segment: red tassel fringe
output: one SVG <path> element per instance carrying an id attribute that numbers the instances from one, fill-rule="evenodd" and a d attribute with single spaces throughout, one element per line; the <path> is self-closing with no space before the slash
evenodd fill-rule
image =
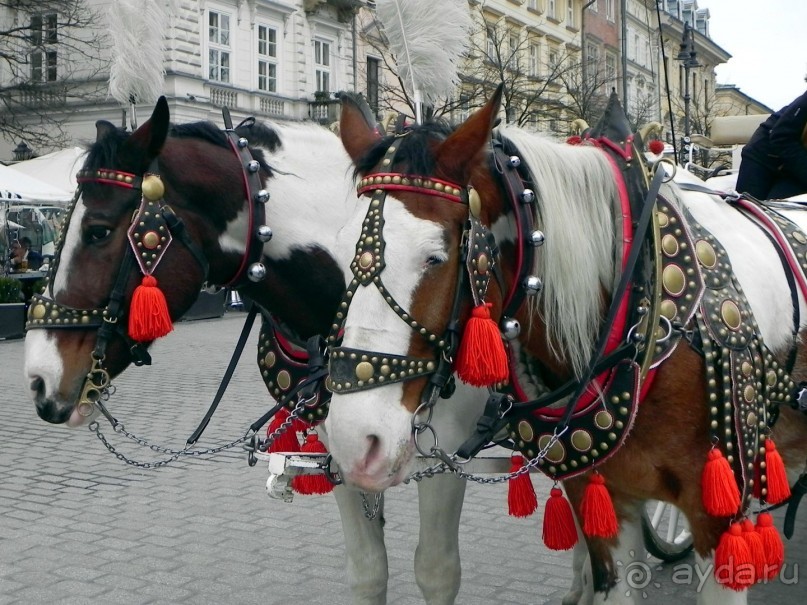
<path id="1" fill-rule="evenodd" d="M 598 473 L 593 473 L 585 490 L 581 506 L 581 513 L 583 524 L 583 531 L 587 536 L 609 538 L 618 535 L 618 524 L 616 515 L 610 495 L 604 483 L 604 478 Z"/>
<path id="2" fill-rule="evenodd" d="M 498 326 L 491 318 L 489 310 L 490 304 L 486 303 L 474 308 L 470 317 L 465 326 L 459 348 L 456 355 L 455 370 L 460 378 L 465 382 L 474 386 L 488 386 L 505 380 L 508 376 L 508 358 Z"/>
<path id="3" fill-rule="evenodd" d="M 300 447 L 294 421 L 291 426 L 277 436 L 270 445 L 267 451 L 270 453 L 287 452 L 295 453 L 300 452 Z M 274 415 L 267 429 L 267 437 L 277 430 L 281 425 L 289 416 L 289 412 L 287 408 L 283 407 Z"/>
<path id="4" fill-rule="evenodd" d="M 537 499 L 531 479 L 528 472 L 508 480 L 508 508 L 510 516 L 522 518 L 530 516 L 534 513 L 538 506 Z M 521 454 L 515 453 L 511 457 L 511 463 L 510 472 L 512 473 L 523 467 L 524 459 Z"/>
<path id="5" fill-rule="evenodd" d="M 742 536 L 748 546 L 754 570 L 754 582 L 758 582 L 764 578 L 766 573 L 766 558 L 761 537 L 755 530 L 753 522 L 749 519 L 742 520 Z"/>
<path id="6" fill-rule="evenodd" d="M 134 340 L 140 342 L 149 342 L 166 335 L 172 331 L 173 327 L 172 322 L 164 295 L 157 285 L 157 281 L 152 275 L 145 275 L 140 285 L 136 287 L 132 297 L 129 311 L 128 330 L 129 336 Z"/>
<path id="7" fill-rule="evenodd" d="M 297 475 L 292 478 L 291 482 L 291 486 L 294 491 L 303 495 L 319 495 L 328 493 L 332 491 L 335 486 L 322 474 L 313 474 L 309 475 Z M 316 432 L 311 432 L 307 437 L 301 451 L 305 453 L 328 453 L 324 445 L 320 440 Z"/>
<path id="8" fill-rule="evenodd" d="M 751 553 L 746 541 L 743 537 L 743 531 L 740 523 L 732 523 L 728 530 L 722 534 L 716 550 L 714 560 L 715 568 L 714 572 L 717 582 L 732 590 L 741 591 L 754 584 L 756 574 Z"/>
<path id="9" fill-rule="evenodd" d="M 770 513 L 764 512 L 757 517 L 756 531 L 759 535 L 761 539 L 766 564 L 764 573 L 759 579 L 764 581 L 772 579 L 777 576 L 784 562 L 784 547 L 780 536 L 773 522 L 773 519 Z"/>
<path id="10" fill-rule="evenodd" d="M 568 550 L 574 547 L 578 540 L 577 530 L 575 525 L 571 506 L 560 488 L 552 487 L 550 496 L 546 503 L 543 524 L 542 536 L 544 544 L 551 550 Z"/>
<path id="11" fill-rule="evenodd" d="M 709 515 L 716 516 L 732 516 L 738 511 L 740 504 L 740 493 L 732 469 L 720 450 L 714 447 L 708 454 L 702 477 L 702 497 L 704 508 Z"/>
<path id="12" fill-rule="evenodd" d="M 767 492 L 765 500 L 770 504 L 778 504 L 788 499 L 791 494 L 790 487 L 783 461 L 772 439 L 768 438 L 765 442 L 766 481 Z"/>

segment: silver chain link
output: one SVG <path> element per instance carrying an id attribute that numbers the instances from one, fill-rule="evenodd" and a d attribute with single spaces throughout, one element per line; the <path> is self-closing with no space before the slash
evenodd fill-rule
<path id="1" fill-rule="evenodd" d="M 191 450 L 192 445 L 187 445 L 183 450 L 177 450 L 154 444 L 126 430 L 125 426 L 111 415 L 99 399 L 95 404 L 98 409 L 110 422 L 114 432 L 131 440 L 143 447 L 149 448 L 153 451 L 170 455 L 166 458 L 150 462 L 144 462 L 130 458 L 118 450 L 106 437 L 100 429 L 100 423 L 96 420 L 91 421 L 88 426 L 89 430 L 94 433 L 110 453 L 120 460 L 129 465 L 139 468 L 150 469 L 165 466 L 175 461 L 181 457 L 199 457 L 222 452 L 245 443 L 253 437 L 255 433 L 249 429 L 243 436 L 223 445 L 204 449 Z M 289 428 L 294 420 L 299 417 L 310 398 L 306 399 L 300 396 L 295 406 L 278 428 L 269 435 L 263 443 L 267 449 L 275 439 Z M 106 392 L 102 398 L 108 401 L 110 393 Z"/>
<path id="2" fill-rule="evenodd" d="M 383 492 L 375 493 L 372 506 L 368 501 L 367 495 L 364 491 L 360 493 L 365 519 L 372 520 L 376 518 L 380 509 L 383 496 Z"/>
<path id="3" fill-rule="evenodd" d="M 530 470 L 537 468 L 541 460 L 545 459 L 548 452 L 569 428 L 565 427 L 559 432 L 554 433 L 547 443 L 537 454 L 518 469 L 510 473 L 494 477 L 486 477 L 463 471 L 461 466 L 470 460 L 461 461 L 456 454 L 449 455 L 441 449 L 436 447 L 432 448 L 431 453 L 428 457 L 441 459 L 442 461 L 423 470 L 414 472 L 404 479 L 404 484 L 413 481 L 418 482 L 426 478 L 430 478 L 442 473 L 450 473 L 467 480 L 486 485 L 502 483 L 530 472 Z"/>

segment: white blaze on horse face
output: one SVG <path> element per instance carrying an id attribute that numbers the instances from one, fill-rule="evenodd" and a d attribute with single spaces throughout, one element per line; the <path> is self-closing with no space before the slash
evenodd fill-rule
<path id="1" fill-rule="evenodd" d="M 25 341 L 25 354 L 24 375 L 29 387 L 35 378 L 42 379 L 44 392 L 39 394 L 48 399 L 56 397 L 64 372 L 63 360 L 57 346 L 56 339 L 45 330 L 32 330 L 27 333 Z M 53 293 L 57 297 L 67 291 L 69 278 L 75 269 L 73 266 L 76 253 L 80 244 L 81 232 L 81 222 L 86 210 L 81 198 L 79 198 L 72 213 L 70 221 L 63 236 L 64 240 L 59 259 L 58 269 L 53 279 Z M 37 394 L 32 391 L 31 395 L 33 399 Z"/>
<path id="2" fill-rule="evenodd" d="M 403 383 L 397 383 L 354 393 L 333 395 L 326 426 L 330 439 L 329 447 L 346 481 L 363 489 L 377 491 L 399 483 L 405 476 L 414 451 L 411 426 L 412 414 L 403 407 Z M 406 210 L 401 202 L 388 195 L 384 211 L 385 268 L 380 276 L 388 291 L 403 309 L 410 309 L 413 297 L 430 257 L 447 258 L 442 230 L 436 223 L 415 217 Z M 392 355 L 407 355 L 411 339 L 418 336 L 391 308 L 374 285 L 358 288 L 353 297 L 347 314 L 342 346 Z"/>

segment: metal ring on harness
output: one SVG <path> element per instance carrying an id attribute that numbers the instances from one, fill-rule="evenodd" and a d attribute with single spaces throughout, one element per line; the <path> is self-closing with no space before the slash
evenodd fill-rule
<path id="1" fill-rule="evenodd" d="M 661 164 L 668 164 L 671 166 L 672 172 L 661 181 L 665 183 L 672 181 L 675 176 L 677 172 L 677 165 L 671 159 L 662 157 L 655 161 L 652 165 L 653 174 L 657 171 Z"/>

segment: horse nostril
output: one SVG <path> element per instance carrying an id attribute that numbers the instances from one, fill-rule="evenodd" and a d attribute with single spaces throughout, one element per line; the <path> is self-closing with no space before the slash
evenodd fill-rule
<path id="1" fill-rule="evenodd" d="M 45 382 L 41 377 L 37 376 L 32 379 L 30 386 L 30 390 L 34 392 L 37 398 L 44 397 L 45 393 Z"/>

